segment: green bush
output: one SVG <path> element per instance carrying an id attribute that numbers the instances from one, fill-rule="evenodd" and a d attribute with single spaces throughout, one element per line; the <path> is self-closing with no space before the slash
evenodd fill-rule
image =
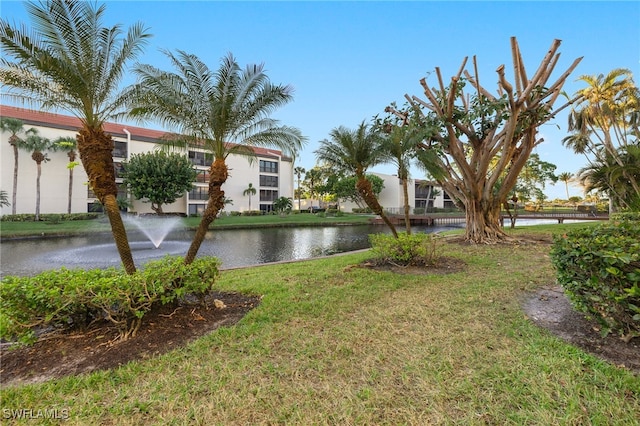
<path id="1" fill-rule="evenodd" d="M 418 215 L 423 215 L 425 212 L 425 208 L 414 208 L 413 210 L 413 214 Z"/>
<path id="2" fill-rule="evenodd" d="M 391 264 L 403 266 L 431 266 L 435 264 L 438 258 L 437 253 L 439 236 L 432 234 L 417 233 L 409 235 L 405 233 L 399 233 L 398 238 L 385 234 L 375 234 L 369 235 L 369 240 L 371 244 L 375 262 L 381 264 Z"/>
<path id="3" fill-rule="evenodd" d="M 88 220 L 95 219 L 100 216 L 96 213 L 73 213 L 71 214 L 41 214 L 39 218 L 43 221 L 55 221 Z M 20 222 L 35 221 L 35 214 L 16 214 L 14 215 L 3 215 L 0 219 L 1 221 L 12 222 Z"/>
<path id="4" fill-rule="evenodd" d="M 619 213 L 614 213 L 610 215 L 610 220 L 614 222 L 623 221 L 640 221 L 640 212 L 617 212 Z"/>
<path id="5" fill-rule="evenodd" d="M 352 208 L 352 212 L 355 213 L 365 213 L 369 214 L 372 213 L 372 210 L 368 207 L 364 208 Z"/>
<path id="6" fill-rule="evenodd" d="M 555 235 L 551 255 L 552 262 L 556 270 L 557 279 L 576 309 L 592 316 L 602 324 L 602 330 L 604 335 L 614 331 L 626 339 L 640 335 L 640 227 L 632 221 L 623 221 L 619 223 L 607 223 L 594 228 L 578 229 L 563 235 Z"/>
<path id="7" fill-rule="evenodd" d="M 81 328 L 96 320 L 106 319 L 116 325 L 122 338 L 135 335 L 144 315 L 156 305 L 183 301 L 187 295 L 195 295 L 202 303 L 206 295 L 213 287 L 214 282 L 219 273 L 219 261 L 215 258 L 199 257 L 191 265 L 185 265 L 182 258 L 168 256 L 162 259 L 147 263 L 144 268 L 131 275 L 115 268 L 86 270 L 65 268 L 44 272 L 33 277 L 8 276 L 2 279 L 0 290 L 0 338 L 28 343 L 35 341 L 37 329 L 49 328 L 60 329 Z"/>
<path id="8" fill-rule="evenodd" d="M 240 214 L 243 216 L 260 216 L 263 214 L 261 210 L 246 210 L 248 211 L 244 211 Z"/>

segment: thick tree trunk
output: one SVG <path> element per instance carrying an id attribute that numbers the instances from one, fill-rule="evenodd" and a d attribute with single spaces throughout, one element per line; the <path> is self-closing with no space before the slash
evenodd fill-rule
<path id="1" fill-rule="evenodd" d="M 193 262 L 209 228 L 209 226 L 215 219 L 218 213 L 224 206 L 224 192 L 221 188 L 228 178 L 228 169 L 224 159 L 220 159 L 216 158 L 212 164 L 210 171 L 209 194 L 209 199 L 201 220 L 185 258 L 184 263 L 189 265 Z"/>
<path id="2" fill-rule="evenodd" d="M 403 191 L 404 202 L 404 206 L 405 226 L 407 235 L 411 235 L 410 212 L 409 200 L 408 191 L 408 179 L 403 177 L 402 181 Z"/>
<path id="3" fill-rule="evenodd" d="M 358 179 L 356 184 L 356 188 L 369 208 L 376 214 L 381 217 L 384 222 L 390 229 L 394 237 L 398 239 L 398 235 L 395 227 L 384 212 L 382 207 L 379 203 L 372 189 L 371 183 L 362 175 L 357 175 Z"/>
<path id="4" fill-rule="evenodd" d="M 77 138 L 80 157 L 89 178 L 90 186 L 102 204 L 108 216 L 116 246 L 124 268 L 127 274 L 133 274 L 136 270 L 124 225 L 117 202 L 117 187 L 115 179 L 115 172 L 112 155 L 113 143 L 111 136 L 105 133 L 103 129 L 81 128 Z"/>
<path id="5" fill-rule="evenodd" d="M 508 236 L 503 230 L 500 224 L 500 203 L 492 203 L 483 202 L 476 200 L 468 200 L 465 204 L 466 214 L 466 223 L 465 240 L 474 243 L 481 243 L 490 244 L 508 240 Z"/>

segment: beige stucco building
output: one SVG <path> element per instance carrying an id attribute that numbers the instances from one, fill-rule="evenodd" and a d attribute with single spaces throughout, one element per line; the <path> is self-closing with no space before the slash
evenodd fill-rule
<path id="1" fill-rule="evenodd" d="M 274 200 L 281 196 L 293 198 L 294 189 L 293 178 L 293 161 L 277 150 L 255 148 L 256 160 L 250 164 L 246 157 L 232 155 L 226 160 L 231 174 L 223 187 L 226 197 L 234 202 L 227 210 L 244 211 L 249 209 L 249 197 L 242 194 L 251 182 L 257 192 L 251 199 L 251 210 L 271 211 Z M 66 152 L 47 152 L 48 162 L 42 164 L 40 208 L 40 213 L 67 213 L 69 185 L 68 158 Z M 24 129 L 35 128 L 40 136 L 53 140 L 62 137 L 75 137 L 80 126 L 79 119 L 69 116 L 42 112 L 8 106 L 0 106 L 0 116 L 20 119 L 24 124 Z M 105 124 L 105 130 L 112 135 L 115 145 L 113 156 L 117 171 L 131 155 L 153 151 L 165 132 L 128 125 L 109 122 Z M 210 153 L 195 149 L 185 153 L 199 172 L 192 190 L 172 204 L 163 206 L 165 212 L 188 214 L 202 213 L 208 198 L 208 172 L 211 161 Z M 31 158 L 31 153 L 19 150 L 16 213 L 34 213 L 36 201 L 36 164 Z M 96 200 L 92 192 L 87 185 L 87 175 L 81 164 L 73 169 L 73 183 L 71 201 L 71 209 L 73 213 L 91 211 Z M 12 196 L 14 161 L 13 149 L 9 143 L 10 133 L 5 132 L 0 135 L 1 171 L 0 189 L 5 190 L 11 202 Z M 150 203 L 132 199 L 123 187 L 119 196 L 129 200 L 132 204 L 131 212 L 142 213 L 152 213 Z M 0 208 L 0 214 L 9 214 L 13 211 L 11 206 Z"/>

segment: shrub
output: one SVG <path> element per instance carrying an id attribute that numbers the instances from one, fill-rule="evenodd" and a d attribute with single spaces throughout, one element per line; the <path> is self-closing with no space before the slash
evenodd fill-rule
<path id="1" fill-rule="evenodd" d="M 135 335 L 144 315 L 155 306 L 185 300 L 186 295 L 195 295 L 202 302 L 211 289 L 218 274 L 219 261 L 215 258 L 199 258 L 189 265 L 185 265 L 182 257 L 168 257 L 147 263 L 144 268 L 131 275 L 114 268 L 88 270 L 63 268 L 58 270 L 44 272 L 33 277 L 22 277 L 10 276 L 3 278 L 0 290 L 0 338 L 28 343 L 35 341 L 37 329 L 48 328 L 67 329 L 84 327 L 93 321 L 105 319 L 117 325 L 121 338 Z"/>
<path id="2" fill-rule="evenodd" d="M 640 335 L 640 227 L 632 221 L 623 221 L 619 223 L 607 223 L 594 228 L 577 229 L 561 236 L 554 236 L 554 244 L 551 251 L 551 258 L 556 271 L 557 280 L 577 310 L 589 314 L 601 323 L 603 335 L 614 331 L 627 340 Z"/>
<path id="3" fill-rule="evenodd" d="M 372 234 L 369 237 L 375 262 L 382 264 L 391 264 L 403 266 L 432 266 L 437 262 L 438 236 L 434 234 L 430 234 L 418 233 L 409 235 L 405 233 L 399 233 L 398 238 L 385 234 Z"/>
<path id="4" fill-rule="evenodd" d="M 615 222 L 624 221 L 640 221 L 640 212 L 617 212 L 619 213 L 614 213 L 610 215 L 610 220 Z"/>
<path id="5" fill-rule="evenodd" d="M 67 221 L 76 220 L 89 220 L 98 218 L 100 216 L 96 213 L 73 213 L 71 214 L 41 214 L 40 217 L 42 221 L 61 220 Z M 35 221 L 35 214 L 16 214 L 14 215 L 3 215 L 0 219 L 1 221 L 12 222 L 20 222 Z"/>

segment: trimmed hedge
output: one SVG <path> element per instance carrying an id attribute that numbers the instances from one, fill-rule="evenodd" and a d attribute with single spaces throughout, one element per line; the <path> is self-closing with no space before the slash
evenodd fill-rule
<path id="1" fill-rule="evenodd" d="M 551 255 L 552 262 L 556 270 L 557 279 L 576 309 L 592 316 L 601 323 L 603 335 L 614 332 L 627 340 L 640 335 L 640 227 L 636 221 L 625 220 L 617 223 L 611 222 L 592 228 L 578 229 L 563 235 L 555 235 Z"/>
<path id="2" fill-rule="evenodd" d="M 143 269 L 130 276 L 115 268 L 86 270 L 65 268 L 44 272 L 33 277 L 8 276 L 2 279 L 0 289 L 0 338 L 29 344 L 37 339 L 36 331 L 42 329 L 69 329 L 85 327 L 94 321 L 106 319 L 117 325 L 121 338 L 125 339 L 135 334 L 141 323 L 143 316 L 157 304 L 165 304 L 183 300 L 188 295 L 197 296 L 201 302 L 212 288 L 219 271 L 219 259 L 210 257 L 197 258 L 191 265 L 185 265 L 182 257 L 166 257 L 159 260 L 148 262 Z"/>
<path id="3" fill-rule="evenodd" d="M 54 222 L 78 220 L 89 220 L 96 219 L 101 216 L 97 213 L 78 213 L 66 214 L 53 213 L 49 214 L 40 214 L 40 221 L 49 221 Z M 0 221 L 13 222 L 20 222 L 35 221 L 35 214 L 16 214 L 14 215 L 4 215 L 0 217 Z"/>

